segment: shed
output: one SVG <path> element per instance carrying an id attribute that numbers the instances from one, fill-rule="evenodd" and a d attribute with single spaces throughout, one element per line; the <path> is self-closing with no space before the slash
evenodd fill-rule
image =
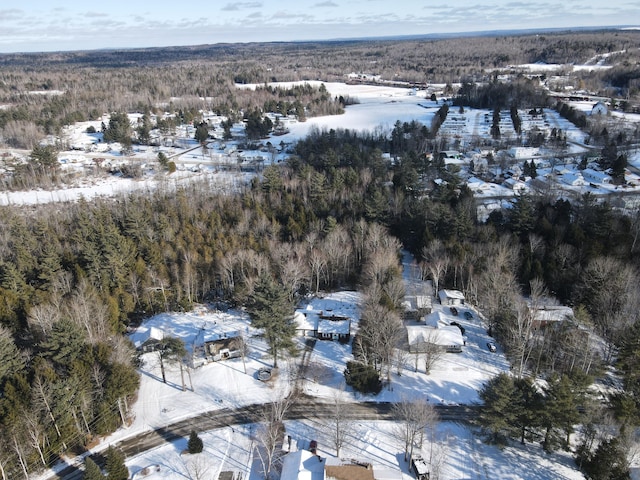
<path id="1" fill-rule="evenodd" d="M 464 294 L 457 290 L 453 290 L 443 289 L 438 292 L 438 296 L 441 304 L 451 306 L 459 305 L 463 305 L 465 302 Z"/>

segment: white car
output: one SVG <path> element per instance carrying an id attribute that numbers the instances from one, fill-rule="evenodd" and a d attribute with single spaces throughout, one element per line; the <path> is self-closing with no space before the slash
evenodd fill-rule
<path id="1" fill-rule="evenodd" d="M 496 345 L 492 342 L 488 342 L 487 345 L 487 349 L 488 347 L 489 351 L 493 353 L 497 351 L 497 349 Z"/>

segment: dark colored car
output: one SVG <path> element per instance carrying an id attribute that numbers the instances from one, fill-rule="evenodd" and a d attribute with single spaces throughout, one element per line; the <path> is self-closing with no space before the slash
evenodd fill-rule
<path id="1" fill-rule="evenodd" d="M 450 307 L 450 312 L 455 316 L 459 315 L 458 314 L 458 310 L 454 307 L 452 307 L 454 306 Z"/>
<path id="2" fill-rule="evenodd" d="M 497 349 L 496 345 L 492 342 L 488 342 L 487 344 L 487 348 L 488 348 L 490 352 L 494 353 L 498 350 Z"/>
<path id="3" fill-rule="evenodd" d="M 470 311 L 466 311 L 465 310 L 464 315 L 467 320 L 471 320 L 473 319 L 473 315 Z"/>

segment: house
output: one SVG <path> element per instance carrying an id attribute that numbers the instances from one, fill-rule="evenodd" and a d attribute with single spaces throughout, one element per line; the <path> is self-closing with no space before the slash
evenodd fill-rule
<path id="1" fill-rule="evenodd" d="M 450 353 L 458 353 L 462 352 L 462 348 L 466 343 L 459 327 L 455 325 L 451 325 L 447 316 L 443 311 L 436 311 L 424 317 L 424 325 L 407 325 L 407 329 L 409 348 L 409 352 L 414 353 L 418 353 L 427 351 L 429 345 L 437 345 L 443 350 Z"/>
<path id="2" fill-rule="evenodd" d="M 559 305 L 543 305 L 535 308 L 529 307 L 532 317 L 532 325 L 534 329 L 545 327 L 550 324 L 561 322 L 574 317 L 574 313 L 571 307 Z"/>
<path id="3" fill-rule="evenodd" d="M 432 309 L 432 300 L 430 295 L 406 295 L 403 304 L 405 311 L 405 317 L 408 318 L 418 319 L 427 314 L 431 313 Z"/>
<path id="4" fill-rule="evenodd" d="M 144 353 L 155 351 L 157 350 L 160 343 L 164 337 L 164 332 L 160 329 L 156 327 L 151 327 L 147 328 L 141 327 L 130 337 L 136 349 L 141 351 Z"/>
<path id="5" fill-rule="evenodd" d="M 205 336 L 204 347 L 205 355 L 209 360 L 216 361 L 224 360 L 232 358 L 238 358 L 242 356 L 242 339 L 238 331 L 234 333 L 217 334 L 211 338 L 207 339 Z"/>
<path id="6" fill-rule="evenodd" d="M 592 108 L 591 113 L 592 117 L 594 115 L 607 115 L 608 111 L 608 107 L 607 106 L 604 102 L 600 101 L 598 101 Z"/>
<path id="7" fill-rule="evenodd" d="M 438 292 L 438 297 L 441 304 L 450 306 L 461 305 L 465 304 L 464 294 L 457 290 L 453 290 L 443 289 Z"/>
<path id="8" fill-rule="evenodd" d="M 582 186 L 586 184 L 586 183 L 583 177 L 580 173 L 576 173 L 568 172 L 570 173 L 565 173 L 560 177 L 560 181 L 565 184 L 571 186 Z"/>
<path id="9" fill-rule="evenodd" d="M 347 343 L 350 339 L 351 325 L 351 318 L 345 315 L 341 315 L 333 313 L 326 313 L 322 311 L 313 310 L 313 308 L 310 304 L 304 311 L 297 311 L 294 315 L 294 319 L 296 326 L 296 332 L 298 336 L 313 337 L 323 340 L 336 340 Z"/>
<path id="10" fill-rule="evenodd" d="M 325 480 L 325 461 L 319 456 L 303 449 L 288 454 L 284 456 L 280 480 Z"/>
<path id="11" fill-rule="evenodd" d="M 321 340 L 337 340 L 345 343 L 349 341 L 350 335 L 351 319 L 345 316 L 333 315 L 327 315 L 320 313 L 317 329 L 317 338 Z"/>
<path id="12" fill-rule="evenodd" d="M 582 170 L 582 175 L 585 181 L 595 184 L 612 184 L 612 177 L 604 172 L 596 170 L 589 168 L 585 168 L 587 169 Z"/>

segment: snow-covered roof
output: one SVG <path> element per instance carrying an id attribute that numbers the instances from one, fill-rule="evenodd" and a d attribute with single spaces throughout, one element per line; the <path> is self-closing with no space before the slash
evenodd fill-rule
<path id="1" fill-rule="evenodd" d="M 538 308 L 534 310 L 533 315 L 534 320 L 540 322 L 553 322 L 566 320 L 567 317 L 573 317 L 573 311 L 571 307 L 565 306 L 544 306 Z"/>
<path id="2" fill-rule="evenodd" d="M 284 458 L 280 480 L 324 480 L 324 471 L 325 463 L 320 457 L 306 450 L 299 450 L 295 452 L 287 454 Z"/>
<path id="3" fill-rule="evenodd" d="M 445 313 L 439 310 L 431 313 L 425 316 L 424 319 L 426 325 L 436 328 L 440 328 L 442 326 L 448 326 L 451 324 L 447 318 Z"/>
<path id="4" fill-rule="evenodd" d="M 150 340 L 154 340 L 159 341 L 163 340 L 164 336 L 164 332 L 159 328 L 151 326 L 152 327 L 140 327 L 130 336 L 131 340 L 136 348 L 140 347 L 145 343 Z"/>
<path id="5" fill-rule="evenodd" d="M 464 295 L 461 291 L 455 290 L 441 289 L 438 293 L 440 299 L 455 299 L 464 300 Z"/>
<path id="6" fill-rule="evenodd" d="M 323 319 L 319 320 L 317 328 L 318 334 L 350 334 L 350 319 L 334 320 Z"/>
<path id="7" fill-rule="evenodd" d="M 464 346 L 464 341 L 460 329 L 456 326 L 443 326 L 436 328 L 430 326 L 416 325 L 407 325 L 408 340 L 410 345 L 419 345 L 429 343 L 441 346 Z"/>

